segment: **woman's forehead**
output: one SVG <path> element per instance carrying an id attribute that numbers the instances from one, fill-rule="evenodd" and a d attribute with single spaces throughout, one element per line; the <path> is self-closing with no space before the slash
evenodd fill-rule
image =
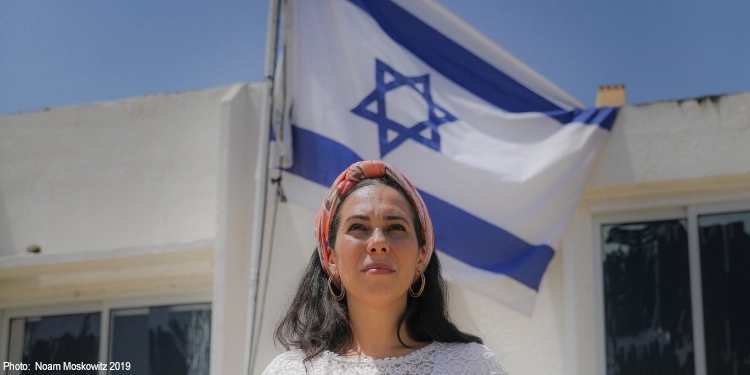
<path id="1" fill-rule="evenodd" d="M 385 215 L 392 214 L 398 214 L 411 216 L 413 210 L 411 206 L 401 193 L 389 186 L 381 184 L 375 184 L 362 187 L 351 193 L 343 202 L 341 208 L 341 216 L 344 218 L 354 215 L 376 215 L 381 214 Z"/>

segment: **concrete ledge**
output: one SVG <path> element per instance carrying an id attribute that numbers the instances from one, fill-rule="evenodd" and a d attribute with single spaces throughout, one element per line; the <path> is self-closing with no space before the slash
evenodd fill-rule
<path id="1" fill-rule="evenodd" d="M 750 174 L 741 174 L 737 175 L 728 175 L 698 178 L 682 179 L 621 185 L 604 185 L 587 187 L 583 197 L 583 203 L 589 205 L 605 204 L 615 201 L 640 201 L 654 199 L 696 195 L 710 193 L 714 195 L 718 193 L 730 194 L 734 192 L 742 194 L 750 191 Z"/>
<path id="2" fill-rule="evenodd" d="M 169 295 L 210 291 L 213 284 L 213 240 L 157 247 L 90 251 L 65 255 L 34 255 L 0 258 L 0 309 L 24 306 L 104 300 L 136 296 Z"/>

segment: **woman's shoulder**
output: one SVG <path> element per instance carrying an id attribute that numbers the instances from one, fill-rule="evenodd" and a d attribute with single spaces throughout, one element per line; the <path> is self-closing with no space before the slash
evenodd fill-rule
<path id="1" fill-rule="evenodd" d="M 472 374 L 490 374 L 507 375 L 501 360 L 491 349 L 484 345 L 477 343 L 449 343 L 439 342 L 434 345 L 434 353 L 433 360 L 437 366 L 446 365 L 459 373 Z"/>
<path id="2" fill-rule="evenodd" d="M 295 349 L 279 354 L 275 358 L 266 368 L 262 373 L 263 375 L 286 374 L 306 374 L 306 370 L 303 363 L 304 361 L 305 355 L 300 349 Z"/>

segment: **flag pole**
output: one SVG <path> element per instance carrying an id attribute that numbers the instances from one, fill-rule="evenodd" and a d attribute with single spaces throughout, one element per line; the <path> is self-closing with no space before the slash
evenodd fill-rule
<path id="1" fill-rule="evenodd" d="M 253 372 L 257 350 L 254 346 L 255 338 L 258 333 L 255 326 L 261 267 L 260 262 L 263 249 L 268 177 L 269 151 L 273 87 L 280 19 L 281 0 L 269 0 L 269 8 L 263 88 L 265 92 L 263 98 L 258 147 L 258 154 L 256 168 L 256 187 L 254 203 L 255 209 L 253 220 L 251 256 L 252 257 L 249 284 L 249 325 L 246 336 L 248 344 L 247 373 L 249 375 Z"/>

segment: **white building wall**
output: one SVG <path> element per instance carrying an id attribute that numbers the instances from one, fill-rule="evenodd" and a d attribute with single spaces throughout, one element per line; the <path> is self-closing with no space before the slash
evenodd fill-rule
<path id="1" fill-rule="evenodd" d="M 565 316 L 566 374 L 601 374 L 605 369 L 603 305 L 599 238 L 597 218 L 623 214 L 641 218 L 666 212 L 681 212 L 685 215 L 690 206 L 722 203 L 730 206 L 750 202 L 750 117 L 750 93 L 655 103 L 624 107 L 617 118 L 611 135 L 598 161 L 582 203 L 564 235 L 562 247 Z"/>
<path id="2" fill-rule="evenodd" d="M 747 145 L 750 140 L 750 93 L 663 102 L 623 108 L 617 119 L 610 138 L 595 169 L 589 186 L 595 187 L 690 179 L 750 173 L 750 149 Z"/>
<path id="3" fill-rule="evenodd" d="M 7 316 L 14 311 L 36 311 L 51 314 L 77 306 L 120 306 L 161 303 L 213 302 L 212 354 L 218 356 L 211 373 L 244 373 L 247 367 L 248 277 L 250 266 L 248 252 L 252 212 L 258 122 L 260 85 L 242 84 L 184 93 L 144 97 L 0 117 L 0 314 L 5 320 L 0 323 L 0 361 L 5 355 Z M 33 244 L 42 248 L 40 253 L 27 253 L 26 248 Z"/>
<path id="4" fill-rule="evenodd" d="M 219 169 L 218 178 L 219 193 L 216 203 L 219 217 L 216 244 L 213 292 L 212 337 L 211 374 L 245 374 L 249 364 L 249 334 L 253 302 L 250 298 L 253 287 L 252 276 L 252 226 L 256 205 L 254 201 L 255 192 L 258 188 L 257 171 L 259 135 L 259 115 L 262 110 L 264 86 L 260 84 L 247 85 L 237 85 L 227 92 L 222 101 Z"/>
<path id="5" fill-rule="evenodd" d="M 213 301 L 212 374 L 242 374 L 250 358 L 247 334 L 253 301 L 249 299 L 252 230 L 260 100 L 263 91 L 261 85 L 238 85 L 178 94 L 154 96 L 0 117 L 0 311 L 34 305 L 66 304 L 126 297 L 208 293 Z M 593 226 L 596 216 L 618 211 L 682 207 L 695 202 L 750 200 L 750 113 L 750 93 L 703 99 L 624 107 L 599 160 L 582 203 L 563 240 L 562 249 L 553 260 L 543 280 L 534 313 L 528 318 L 461 287 L 451 286 L 451 313 L 461 328 L 479 335 L 501 356 L 512 374 L 597 374 L 601 372 L 600 283 L 593 258 L 597 248 Z M 254 373 L 259 373 L 281 348 L 273 346 L 272 331 L 287 303 L 297 279 L 314 248 L 312 233 L 314 213 L 288 203 L 279 205 L 276 226 L 266 226 L 267 238 L 273 238 L 274 253 L 264 252 L 261 265 L 258 324 Z M 26 254 L 26 246 L 40 244 L 42 254 Z M 65 286 L 53 288 L 61 280 Z"/>
<path id="6" fill-rule="evenodd" d="M 153 96 L 5 116 L 0 116 L 0 238 L 0 256 L 25 254 L 27 247 L 35 243 L 42 248 L 42 254 L 58 254 L 107 249 L 128 248 L 169 243 L 183 243 L 215 238 L 216 234 L 216 211 L 220 100 L 226 87 L 181 94 Z"/>

